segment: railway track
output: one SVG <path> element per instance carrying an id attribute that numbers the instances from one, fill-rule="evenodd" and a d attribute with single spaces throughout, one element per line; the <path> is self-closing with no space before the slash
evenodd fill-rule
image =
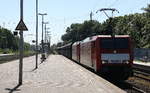
<path id="1" fill-rule="evenodd" d="M 138 78 L 140 78 L 149 82 L 150 82 L 150 67 L 148 66 L 146 66 L 135 64 L 134 63 L 133 68 L 134 76 Z"/>
<path id="2" fill-rule="evenodd" d="M 124 82 L 129 85 L 127 86 L 131 86 L 130 87 L 127 91 L 127 89 L 124 89 L 129 93 L 147 93 L 147 91 L 146 91 L 140 87 L 128 81 Z"/>
<path id="3" fill-rule="evenodd" d="M 144 90 L 140 87 L 135 85 L 133 82 L 127 81 L 121 81 L 117 82 L 113 81 L 115 82 L 109 81 L 112 83 L 122 89 L 128 93 L 150 93 Z"/>
<path id="4" fill-rule="evenodd" d="M 133 90 L 137 91 L 139 93 L 150 93 L 150 67 L 149 66 L 145 66 L 137 64 L 134 64 L 133 67 L 133 73 L 134 71 L 133 77 L 132 77 L 128 80 L 126 82 L 131 85 Z"/>
<path id="5" fill-rule="evenodd" d="M 137 71 L 139 71 L 147 74 L 144 75 L 150 75 L 150 67 L 148 66 L 141 65 L 137 64 L 133 64 L 133 69 Z"/>
<path id="6" fill-rule="evenodd" d="M 134 73 L 132 78 L 131 76 L 128 80 L 120 82 L 111 82 L 114 84 L 124 90 L 128 93 L 150 93 L 150 67 L 148 66 L 146 66 L 134 64 L 133 67 L 133 71 Z"/>

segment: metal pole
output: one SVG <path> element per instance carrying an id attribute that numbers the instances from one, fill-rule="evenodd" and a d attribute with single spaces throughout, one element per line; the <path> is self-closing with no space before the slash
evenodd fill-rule
<path id="1" fill-rule="evenodd" d="M 46 44 L 47 34 L 47 29 L 46 24 L 47 26 L 48 22 L 44 22 L 45 26 L 45 42 Z"/>
<path id="2" fill-rule="evenodd" d="M 22 81 L 23 69 L 23 30 L 20 30 L 20 40 L 19 44 L 20 48 L 19 46 L 20 54 L 19 70 L 19 85 L 22 85 Z M 23 20 L 23 0 L 20 0 L 20 20 Z"/>
<path id="3" fill-rule="evenodd" d="M 44 44 L 43 37 L 43 29 L 44 19 L 44 15 L 42 15 L 42 53 L 44 53 L 44 47 L 43 42 Z"/>
<path id="4" fill-rule="evenodd" d="M 92 22 L 93 13 L 92 11 L 90 14 L 90 19 Z"/>
<path id="5" fill-rule="evenodd" d="M 43 33 L 44 27 L 43 29 L 44 21 L 44 15 L 48 15 L 46 13 L 44 14 L 38 14 L 42 16 L 42 53 L 44 53 L 44 43 L 43 36 L 44 38 Z"/>
<path id="6" fill-rule="evenodd" d="M 51 51 L 51 35 L 49 35 L 49 46 L 48 51 L 49 49 L 49 55 Z"/>
<path id="7" fill-rule="evenodd" d="M 46 42 L 46 27 L 47 23 L 45 23 L 45 44 Z"/>
<path id="8" fill-rule="evenodd" d="M 47 35 L 47 30 L 46 26 L 48 23 L 49 22 L 44 22 L 45 26 L 45 47 L 44 45 L 45 53 L 49 52 L 48 51 L 48 49 L 46 45 L 47 45 L 46 38 L 47 40 L 47 36 L 46 33 Z"/>
<path id="9" fill-rule="evenodd" d="M 49 37 L 49 43 L 51 47 L 51 33 Z"/>
<path id="10" fill-rule="evenodd" d="M 47 42 L 49 42 L 48 39 L 49 38 L 48 35 L 49 31 L 47 31 L 51 28 L 46 28 L 47 32 L 46 30 L 46 34 Z"/>
<path id="11" fill-rule="evenodd" d="M 46 27 L 47 23 L 45 23 L 45 52 L 47 55 L 47 48 L 46 37 Z"/>
<path id="12" fill-rule="evenodd" d="M 44 19 L 44 15 L 48 15 L 46 13 L 42 14 L 40 13 L 38 14 L 42 16 L 42 41 L 41 39 L 42 47 L 42 59 L 45 59 L 44 50 L 44 46 L 43 43 L 44 45 L 43 41 L 44 43 L 43 38 L 43 29 Z"/>
<path id="13" fill-rule="evenodd" d="M 38 0 L 36 0 L 36 65 L 35 67 L 37 70 L 38 66 Z"/>

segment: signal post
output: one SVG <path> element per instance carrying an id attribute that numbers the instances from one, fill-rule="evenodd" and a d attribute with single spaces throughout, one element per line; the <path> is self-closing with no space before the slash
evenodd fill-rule
<path id="1" fill-rule="evenodd" d="M 28 29 L 24 23 L 23 20 L 23 0 L 20 0 L 20 21 L 17 26 L 16 29 L 17 30 L 19 30 L 20 37 L 19 46 L 19 82 L 18 80 L 19 85 L 22 85 L 22 81 L 23 79 L 22 80 L 23 76 L 23 55 L 24 47 L 22 46 L 24 46 L 23 42 L 24 44 L 23 35 L 23 31 L 27 31 Z"/>

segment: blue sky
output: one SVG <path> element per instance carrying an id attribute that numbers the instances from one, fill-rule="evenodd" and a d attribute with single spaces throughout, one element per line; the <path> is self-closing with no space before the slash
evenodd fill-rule
<path id="1" fill-rule="evenodd" d="M 39 0 L 39 13 L 45 13 L 45 12 L 49 15 L 45 16 L 45 21 L 48 21 L 49 23 L 47 26 L 49 27 L 51 32 L 52 38 L 52 43 L 56 43 L 60 41 L 61 41 L 61 35 L 65 33 L 65 29 L 73 23 L 81 23 L 85 21 L 85 20 L 89 20 L 89 15 L 92 10 L 94 14 L 93 19 L 100 21 L 98 22 L 103 22 L 107 17 L 102 13 L 95 14 L 97 13 L 95 13 L 98 9 L 103 8 L 111 7 L 112 8 L 116 8 L 120 13 L 118 14 L 116 13 L 113 15 L 118 16 L 122 16 L 128 14 L 138 13 L 142 13 L 143 12 L 141 9 L 142 7 L 146 7 L 149 2 L 150 5 L 150 0 Z M 18 23 L 20 18 L 20 0 L 1 0 L 0 11 L 1 11 L 0 16 L 0 26 L 7 28 L 13 31 Z M 37 0 L 24 0 L 24 21 L 26 24 L 29 30 L 24 32 L 24 40 L 31 43 L 32 40 L 35 39 L 35 35 L 34 37 L 35 31 L 35 1 Z M 39 16 L 39 42 L 41 39 L 41 16 Z M 28 34 L 33 34 L 33 36 L 32 36 Z"/>

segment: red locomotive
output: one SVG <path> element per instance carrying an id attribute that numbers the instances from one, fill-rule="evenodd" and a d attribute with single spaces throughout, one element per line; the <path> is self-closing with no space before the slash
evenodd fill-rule
<path id="1" fill-rule="evenodd" d="M 67 55 L 68 57 L 72 56 L 71 58 L 77 62 L 87 67 L 92 69 L 96 72 L 100 73 L 114 79 L 123 80 L 127 79 L 130 75 L 132 75 L 133 54 L 133 51 L 131 39 L 128 35 L 116 35 L 113 37 L 109 35 L 99 35 L 97 36 L 89 37 L 84 40 L 79 42 L 75 42 L 74 44 L 70 44 L 70 48 L 67 48 L 66 52 L 72 50 L 72 55 Z M 58 48 L 59 52 L 63 50 L 64 46 L 63 48 Z M 64 54 L 62 53 L 61 53 L 62 55 Z M 67 45 L 66 47 L 68 47 Z"/>

